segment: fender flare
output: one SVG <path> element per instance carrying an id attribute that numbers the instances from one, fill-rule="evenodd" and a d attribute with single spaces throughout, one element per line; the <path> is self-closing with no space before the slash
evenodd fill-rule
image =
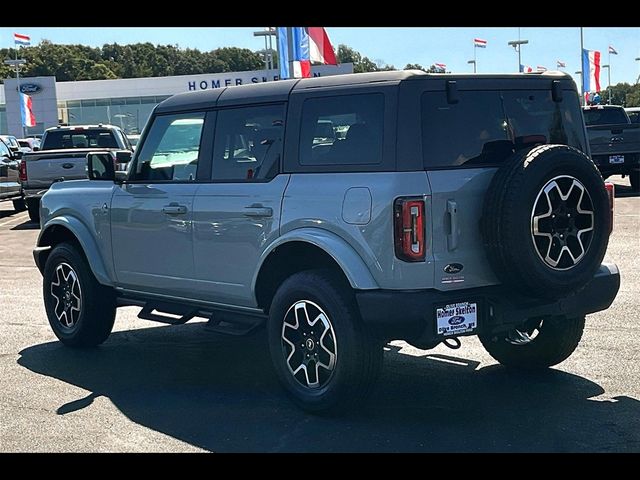
<path id="1" fill-rule="evenodd" d="M 53 226 L 58 225 L 67 229 L 73 234 L 80 244 L 87 259 L 92 272 L 100 284 L 109 286 L 113 286 L 113 281 L 109 276 L 99 249 L 93 237 L 86 226 L 81 221 L 74 217 L 64 215 L 53 218 L 44 225 L 38 237 L 37 243 L 37 247 L 42 247 L 41 242 L 47 231 Z"/>
<path id="2" fill-rule="evenodd" d="M 365 262 L 352 246 L 347 243 L 344 239 L 329 231 L 315 228 L 301 228 L 289 231 L 274 241 L 263 251 L 251 284 L 252 291 L 255 296 L 256 283 L 265 261 L 276 247 L 292 242 L 301 242 L 308 243 L 321 249 L 333 258 L 342 270 L 353 289 L 363 290 L 380 289 Z"/>

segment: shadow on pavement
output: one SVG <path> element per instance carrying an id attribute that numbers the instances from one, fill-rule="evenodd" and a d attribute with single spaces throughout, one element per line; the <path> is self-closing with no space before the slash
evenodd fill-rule
<path id="1" fill-rule="evenodd" d="M 27 221 L 12 227 L 11 230 L 29 230 L 40 229 L 40 227 L 39 223 L 31 221 L 32 220 L 27 220 Z"/>
<path id="2" fill-rule="evenodd" d="M 90 406 L 95 397 L 105 396 L 132 421 L 207 450 L 222 452 L 241 451 L 326 451 L 330 452 L 381 451 L 640 451 L 640 401 L 627 397 L 618 397 L 613 401 L 597 401 L 589 399 L 604 392 L 600 386 L 584 378 L 556 370 L 536 375 L 513 374 L 498 365 L 476 370 L 478 363 L 462 358 L 443 355 L 412 356 L 401 353 L 397 347 L 387 347 L 383 372 L 369 403 L 357 412 L 338 418 L 315 417 L 301 412 L 291 404 L 279 386 L 271 367 L 264 330 L 248 338 L 219 337 L 203 332 L 201 323 L 174 327 L 159 327 L 114 333 L 104 345 L 96 349 L 82 351 L 69 349 L 56 342 L 32 346 L 21 351 L 18 363 L 29 370 L 89 390 L 92 394 L 62 405 L 53 405 L 61 416 Z"/>

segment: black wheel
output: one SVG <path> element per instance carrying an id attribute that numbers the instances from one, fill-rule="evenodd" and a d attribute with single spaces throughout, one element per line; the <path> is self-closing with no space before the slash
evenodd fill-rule
<path id="1" fill-rule="evenodd" d="M 18 199 L 12 201 L 15 212 L 22 212 L 26 210 L 27 208 L 25 202 L 26 201 L 22 198 Z"/>
<path id="2" fill-rule="evenodd" d="M 54 248 L 47 259 L 43 275 L 43 293 L 46 312 L 51 327 L 58 339 L 66 345 L 72 347 L 86 347 L 95 346 L 105 341 L 112 329 L 115 320 L 116 306 L 114 290 L 99 284 L 93 275 L 83 254 L 74 244 L 62 243 Z"/>
<path id="3" fill-rule="evenodd" d="M 636 171 L 632 171 L 629 175 L 630 182 L 632 191 L 636 192 L 640 192 L 640 170 L 634 170 Z"/>
<path id="4" fill-rule="evenodd" d="M 280 381 L 298 406 L 313 413 L 329 412 L 334 413 L 351 409 L 365 400 L 375 382 L 382 364 L 383 346 L 365 327 L 360 318 L 351 287 L 340 277 L 327 270 L 310 270 L 291 275 L 278 289 L 272 303 L 269 315 L 268 332 L 270 351 L 274 366 Z"/>
<path id="5" fill-rule="evenodd" d="M 29 217 L 32 222 L 39 223 L 40 221 L 39 215 L 40 209 L 40 199 L 27 199 L 26 202 L 27 210 L 28 208 Z"/>
<path id="6" fill-rule="evenodd" d="M 572 318 L 556 317 L 545 319 L 530 320 L 524 327 L 496 336 L 480 336 L 480 340 L 489 354 L 500 363 L 508 367 L 529 370 L 544 369 L 557 364 L 567 359 L 575 350 L 582 336 L 585 323 L 585 316 Z"/>
<path id="7" fill-rule="evenodd" d="M 495 174 L 485 199 L 482 222 L 482 230 L 487 256 L 496 275 L 501 281 L 529 295 L 558 298 L 580 289 L 590 281 L 602 262 L 608 244 L 610 224 L 608 195 L 602 178 L 593 162 L 582 151 L 563 145 L 544 145 L 525 151 L 515 153 Z"/>

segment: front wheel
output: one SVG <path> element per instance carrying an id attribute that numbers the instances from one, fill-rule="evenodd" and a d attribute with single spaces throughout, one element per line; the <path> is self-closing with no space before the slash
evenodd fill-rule
<path id="1" fill-rule="evenodd" d="M 53 249 L 47 259 L 43 274 L 43 293 L 46 312 L 51 328 L 60 341 L 69 347 L 86 347 L 95 346 L 105 341 L 112 329 L 114 323 L 116 310 L 116 301 L 113 289 L 102 285 L 96 280 L 83 254 L 76 245 L 69 243 L 61 243 Z"/>
<path id="2" fill-rule="evenodd" d="M 544 319 L 532 319 L 527 322 L 524 327 L 498 335 L 480 335 L 480 340 L 484 347 L 491 356 L 500 363 L 508 367 L 526 370 L 544 369 L 560 363 L 568 358 L 575 350 L 578 345 L 583 333 L 585 322 L 585 316 L 572 318 L 556 317 Z"/>
<path id="3" fill-rule="evenodd" d="M 382 343 L 371 334 L 361 320 L 351 288 L 341 277 L 327 270 L 310 270 L 291 275 L 279 288 L 273 300 L 269 315 L 268 332 L 270 352 L 274 366 L 280 381 L 297 405 L 306 410 L 314 413 L 343 411 L 355 407 L 367 397 L 380 371 L 383 352 Z"/>

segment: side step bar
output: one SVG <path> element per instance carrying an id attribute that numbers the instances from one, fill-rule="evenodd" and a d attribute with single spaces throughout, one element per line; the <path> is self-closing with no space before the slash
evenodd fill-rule
<path id="1" fill-rule="evenodd" d="M 237 336 L 245 336 L 264 324 L 266 320 L 266 315 L 253 314 L 200 308 L 195 306 L 152 300 L 137 303 L 143 308 L 138 314 L 138 318 L 172 325 L 179 325 L 184 324 L 196 317 L 209 320 L 203 329 L 208 332 Z M 135 302 L 126 302 L 130 305 Z"/>

